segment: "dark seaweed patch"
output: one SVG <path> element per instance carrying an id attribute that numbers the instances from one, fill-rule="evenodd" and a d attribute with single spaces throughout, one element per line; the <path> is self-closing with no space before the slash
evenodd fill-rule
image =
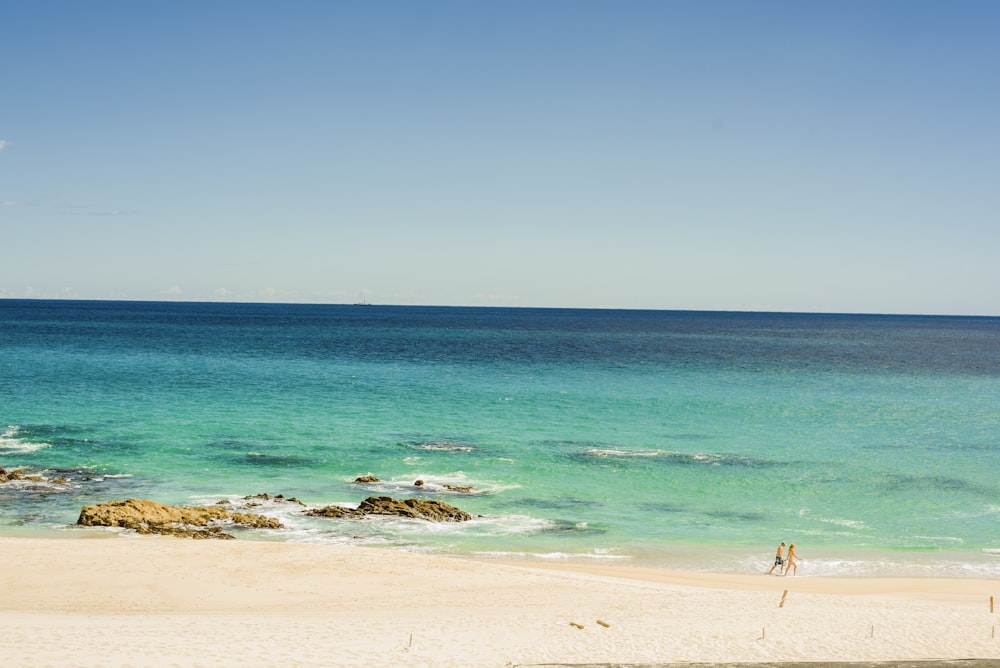
<path id="1" fill-rule="evenodd" d="M 964 491 L 987 495 L 994 495 L 998 492 L 995 488 L 982 485 L 959 478 L 947 476 L 913 476 L 892 474 L 886 477 L 885 487 L 890 490 L 904 490 L 951 491 Z"/>
<path id="2" fill-rule="evenodd" d="M 314 460 L 301 457 L 281 455 L 272 455 L 250 452 L 238 460 L 256 466 L 288 468 L 309 466 L 315 464 Z"/>
<path id="3" fill-rule="evenodd" d="M 552 526 L 546 529 L 546 533 L 589 535 L 602 534 L 607 533 L 608 529 L 603 526 L 586 523 L 573 522 L 569 520 L 559 519 L 555 519 Z"/>
<path id="4" fill-rule="evenodd" d="M 687 509 L 662 502 L 660 503 L 647 503 L 639 504 L 639 509 L 643 512 L 648 512 L 657 514 L 670 513 L 680 513 L 687 512 Z"/>
<path id="5" fill-rule="evenodd" d="M 622 448 L 592 448 L 587 450 L 570 453 L 567 457 L 578 462 L 597 464 L 612 462 L 619 464 L 626 462 L 638 465 L 648 465 L 653 464 L 674 466 L 752 468 L 761 468 L 775 466 L 774 462 L 728 453 L 688 453 L 659 450 L 633 450 Z"/>
<path id="6" fill-rule="evenodd" d="M 690 433 L 678 433 L 676 434 L 668 434 L 664 437 L 670 440 L 691 442 L 712 440 L 714 437 L 706 434 Z"/>
<path id="7" fill-rule="evenodd" d="M 761 513 L 754 513 L 731 511 L 724 511 L 706 511 L 704 514 L 709 517 L 716 519 L 735 521 L 743 522 L 741 521 L 759 522 L 765 519 L 765 515 Z"/>
<path id="8" fill-rule="evenodd" d="M 756 512 L 743 512 L 727 510 L 697 510 L 664 503 L 646 503 L 638 505 L 642 513 L 663 514 L 686 514 L 706 517 L 716 520 L 723 520 L 729 522 L 759 522 L 766 519 L 766 515 Z"/>
<path id="9" fill-rule="evenodd" d="M 526 506 L 528 507 L 547 510 L 569 510 L 595 507 L 600 504 L 594 501 L 574 498 L 549 499 L 537 498 L 524 498 L 520 499 L 512 500 L 502 505 L 521 508 Z"/>

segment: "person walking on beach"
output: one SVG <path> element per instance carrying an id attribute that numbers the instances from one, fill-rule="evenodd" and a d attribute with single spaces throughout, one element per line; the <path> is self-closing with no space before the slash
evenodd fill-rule
<path id="1" fill-rule="evenodd" d="M 793 576 L 797 575 L 797 566 L 796 561 L 799 557 L 795 552 L 795 544 L 789 544 L 786 561 L 786 565 L 784 571 L 784 575 L 786 575 L 791 568 Z"/>
<path id="2" fill-rule="evenodd" d="M 772 574 L 776 567 L 779 569 L 779 575 L 782 571 L 783 561 L 783 550 L 785 546 L 785 542 L 781 542 L 777 549 L 775 558 L 774 563 L 768 573 L 769 575 Z"/>

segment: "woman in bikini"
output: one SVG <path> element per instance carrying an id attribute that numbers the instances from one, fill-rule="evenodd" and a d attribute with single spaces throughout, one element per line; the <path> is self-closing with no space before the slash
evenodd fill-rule
<path id="1" fill-rule="evenodd" d="M 797 565 L 796 560 L 799 559 L 797 554 L 795 552 L 795 544 L 789 544 L 786 561 L 786 565 L 784 571 L 784 575 L 787 575 L 790 568 L 793 572 L 793 576 L 797 575 Z"/>

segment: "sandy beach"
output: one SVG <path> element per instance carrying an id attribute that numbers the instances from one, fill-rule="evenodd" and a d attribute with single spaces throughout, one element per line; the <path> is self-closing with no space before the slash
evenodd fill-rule
<path id="1" fill-rule="evenodd" d="M 835 578 L 687 573 L 618 566 L 513 564 L 367 548 L 242 541 L 197 541 L 169 538 L 102 535 L 79 539 L 0 538 L 0 622 L 4 631 L 3 666 L 506 666 L 623 664 L 926 661 L 1000 658 L 999 613 L 990 611 L 990 596 L 1000 597 L 999 580 L 913 578 Z"/>

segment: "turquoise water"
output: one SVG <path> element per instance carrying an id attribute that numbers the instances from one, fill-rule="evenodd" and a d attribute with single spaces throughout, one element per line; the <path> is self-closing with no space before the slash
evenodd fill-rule
<path id="1" fill-rule="evenodd" d="M 267 503 L 258 510 L 281 517 L 287 529 L 239 533 L 242 539 L 381 545 L 402 549 L 540 559 L 583 559 L 729 571 L 766 570 L 777 541 L 793 542 L 806 560 L 800 574 L 1000 574 L 1000 318 L 360 306 L 324 306 L 0 300 L 0 466 L 45 472 L 46 481 L 0 486 L 0 534 L 91 531 L 71 527 L 82 505 L 132 496 L 188 505 L 261 493 L 295 497 L 311 506 L 358 503 L 370 494 L 441 499 L 478 516 L 471 523 L 440 525 L 389 518 L 358 522 L 303 517 L 296 506 Z M 352 480 L 370 472 L 384 482 L 363 487 Z M 445 485 L 473 485 L 472 494 L 447 490 Z"/>

